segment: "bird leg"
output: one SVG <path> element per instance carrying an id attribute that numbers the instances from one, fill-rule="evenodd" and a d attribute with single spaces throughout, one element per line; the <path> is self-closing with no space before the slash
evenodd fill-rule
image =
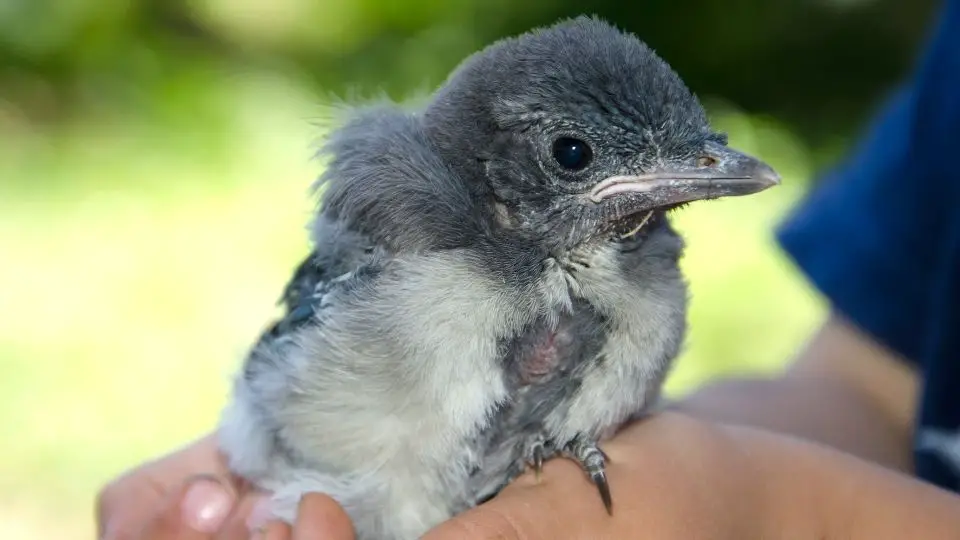
<path id="1" fill-rule="evenodd" d="M 598 489 L 601 499 L 608 514 L 612 516 L 612 498 L 606 476 L 606 462 L 610 460 L 605 453 L 598 447 L 597 442 L 580 434 L 561 448 L 557 448 L 554 442 L 540 433 L 528 440 L 523 453 L 526 464 L 533 469 L 536 481 L 540 481 L 544 462 L 555 457 L 562 457 L 576 461 L 588 475 Z"/>
<path id="2" fill-rule="evenodd" d="M 597 445 L 596 441 L 589 440 L 581 434 L 565 445 L 561 451 L 562 456 L 577 462 L 589 476 L 598 489 L 605 508 L 608 514 L 612 516 L 612 500 L 606 476 L 606 463 L 609 459 L 606 455 Z"/>

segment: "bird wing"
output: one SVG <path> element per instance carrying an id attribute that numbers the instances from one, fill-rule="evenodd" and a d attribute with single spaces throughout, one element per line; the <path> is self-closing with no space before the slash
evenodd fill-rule
<path id="1" fill-rule="evenodd" d="M 311 321 L 321 306 L 323 298 L 335 284 L 349 277 L 350 271 L 337 276 L 332 276 L 328 268 L 322 264 L 319 255 L 314 249 L 298 266 L 286 285 L 278 303 L 283 307 L 283 315 L 271 324 L 261 337 L 259 342 L 271 341 L 295 331 Z"/>
<path id="2" fill-rule="evenodd" d="M 474 437 L 505 392 L 500 375 L 497 338 L 517 324 L 499 283 L 475 262 L 476 256 L 462 251 L 446 250 L 392 256 L 378 247 L 366 254 L 364 245 L 335 234 L 320 239 L 320 248 L 297 267 L 283 295 L 285 315 L 262 335 L 262 342 L 252 349 L 236 382 L 235 397 L 222 421 L 221 441 L 234 471 L 280 497 L 280 506 L 291 511 L 303 490 L 328 492 L 358 518 L 385 519 L 396 530 L 444 519 L 468 500 L 462 475 L 479 459 Z"/>
<path id="3" fill-rule="evenodd" d="M 373 265 L 376 258 L 385 256 L 384 249 L 376 247 L 375 243 L 366 235 L 344 228 L 342 224 L 321 214 L 314 225 L 315 244 L 312 250 L 298 265 L 286 285 L 278 302 L 284 313 L 264 331 L 256 345 L 260 346 L 295 332 L 309 323 L 320 323 L 316 316 L 325 305 L 323 299 L 331 292 L 346 282 L 358 272 Z"/>

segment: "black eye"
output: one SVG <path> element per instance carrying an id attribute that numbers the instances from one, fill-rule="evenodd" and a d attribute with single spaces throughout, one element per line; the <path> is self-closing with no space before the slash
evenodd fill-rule
<path id="1" fill-rule="evenodd" d="M 584 141 L 568 137 L 561 137 L 554 142 L 553 147 L 553 157 L 564 168 L 575 171 L 584 169 L 592 160 L 592 150 Z"/>

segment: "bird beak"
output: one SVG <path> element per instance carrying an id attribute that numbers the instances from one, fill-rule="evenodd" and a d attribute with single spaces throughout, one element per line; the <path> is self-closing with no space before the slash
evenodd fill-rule
<path id="1" fill-rule="evenodd" d="M 708 142 L 701 160 L 702 166 L 669 168 L 641 175 L 631 176 L 627 175 L 611 177 L 600 182 L 589 192 L 589 199 L 596 204 L 618 195 L 630 195 L 640 203 L 643 210 L 700 200 L 753 194 L 779 184 L 781 180 L 779 175 L 767 164 L 756 158 L 714 142 Z"/>

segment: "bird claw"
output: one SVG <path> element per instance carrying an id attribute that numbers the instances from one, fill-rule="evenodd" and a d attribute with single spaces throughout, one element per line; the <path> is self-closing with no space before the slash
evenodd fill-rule
<path id="1" fill-rule="evenodd" d="M 598 447 L 597 443 L 582 436 L 577 437 L 558 450 L 552 441 L 547 439 L 541 434 L 529 441 L 525 454 L 527 463 L 533 470 L 537 483 L 541 479 L 544 462 L 558 455 L 572 460 L 578 463 L 589 476 L 598 489 L 601 499 L 608 514 L 612 516 L 612 498 L 606 475 L 606 463 L 610 458 Z"/>
<path id="2" fill-rule="evenodd" d="M 612 499 L 606 475 L 606 463 L 610 458 L 598 447 L 596 442 L 589 440 L 582 436 L 578 436 L 563 447 L 562 455 L 578 463 L 590 477 L 597 488 L 608 515 L 612 515 Z"/>
<path id="3" fill-rule="evenodd" d="M 536 481 L 539 482 L 541 476 L 543 464 L 543 443 L 536 443 L 533 449 L 533 465 L 535 476 Z"/>
<path id="4" fill-rule="evenodd" d="M 548 448 L 548 443 L 543 436 L 538 436 L 531 441 L 527 451 L 527 461 L 534 471 L 536 481 L 539 482 L 542 474 L 543 466 L 544 462 L 555 454 L 556 452 Z"/>

